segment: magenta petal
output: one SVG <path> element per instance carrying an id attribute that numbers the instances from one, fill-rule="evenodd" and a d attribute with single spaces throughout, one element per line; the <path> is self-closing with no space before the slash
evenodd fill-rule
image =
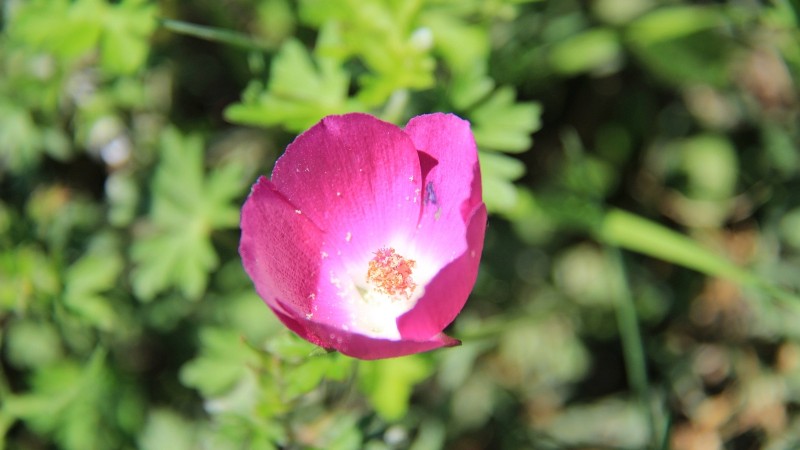
<path id="1" fill-rule="evenodd" d="M 436 160 L 436 164 L 423 164 L 424 169 L 430 168 L 424 177 L 425 195 L 422 214 L 415 237 L 416 245 L 427 250 L 428 254 L 440 259 L 440 271 L 425 285 L 425 292 L 413 309 L 398 318 L 397 325 L 403 339 L 421 340 L 438 333 L 451 323 L 463 307 L 476 280 L 483 243 L 486 221 L 486 210 L 481 199 L 481 185 L 477 150 L 468 122 L 449 114 L 430 114 L 412 119 L 404 130 L 410 135 L 421 154 Z"/>
<path id="2" fill-rule="evenodd" d="M 317 346 L 326 347 L 326 342 L 313 333 L 312 327 L 308 327 L 306 323 L 301 323 L 299 319 L 283 310 L 280 306 L 275 307 L 269 305 L 273 312 L 284 325 L 299 336 Z"/>
<path id="3" fill-rule="evenodd" d="M 299 334 L 310 341 L 325 348 L 335 350 L 352 357 L 368 360 L 403 356 L 432 350 L 438 348 L 460 345 L 460 341 L 442 333 L 438 333 L 423 340 L 402 340 L 398 341 L 374 338 L 346 331 L 311 320 L 299 319 L 298 327 L 309 334 Z M 279 318 L 290 328 L 294 330 L 289 324 L 298 322 L 279 311 L 275 311 Z M 311 335 L 312 339 L 307 338 Z"/>
<path id="4" fill-rule="evenodd" d="M 285 312 L 280 306 L 270 307 L 282 323 L 305 340 L 324 348 L 338 351 L 343 354 L 356 358 L 368 360 L 397 357 L 428 351 L 443 347 L 450 347 L 460 345 L 461 341 L 441 333 L 420 341 L 406 339 L 400 340 L 379 339 L 341 330 L 335 327 L 311 320 L 292 316 Z"/>
<path id="5" fill-rule="evenodd" d="M 432 337 L 425 341 L 413 341 L 407 340 L 395 341 L 383 339 L 375 339 L 356 334 L 350 334 L 350 340 L 345 339 L 342 343 L 338 344 L 337 350 L 346 355 L 361 359 L 370 360 L 394 357 L 398 357 L 432 350 L 443 347 L 449 347 L 460 345 L 460 341 L 440 333 Z"/>
<path id="6" fill-rule="evenodd" d="M 421 180 L 419 161 L 413 142 L 400 128 L 365 114 L 354 113 L 340 116 L 329 116 L 298 137 L 277 162 L 271 179 L 283 194 L 326 233 L 327 246 L 339 248 L 344 259 L 363 261 L 380 248 L 386 245 L 387 234 L 394 234 L 400 237 L 412 235 L 419 213 L 419 199 Z"/>
<path id="7" fill-rule="evenodd" d="M 436 160 L 436 165 L 424 164 L 425 168 L 430 167 L 423 180 L 424 188 L 423 210 L 415 237 L 418 246 L 424 247 L 428 253 L 439 258 L 442 268 L 464 252 L 467 244 L 465 239 L 467 223 L 476 207 L 481 204 L 481 183 L 477 150 L 468 122 L 453 115 L 437 113 L 415 117 L 409 123 L 405 129 L 414 142 L 421 155 L 423 161 L 430 159 Z"/>
<path id="8" fill-rule="evenodd" d="M 412 118 L 404 130 L 412 139 L 417 149 L 437 161 L 424 178 L 425 207 L 433 214 L 437 209 L 441 207 L 440 218 L 453 213 L 459 213 L 463 222 L 467 221 L 467 217 L 482 200 L 481 187 L 477 148 L 468 122 L 452 114 L 435 113 Z"/>
<path id="9" fill-rule="evenodd" d="M 487 216 L 486 206 L 480 203 L 471 214 L 466 234 L 467 250 L 441 270 L 425 287 L 425 292 L 413 309 L 398 318 L 397 322 L 400 333 L 403 339 L 417 340 L 424 340 L 440 332 L 452 322 L 463 307 L 476 281 L 484 239 Z"/>
<path id="10" fill-rule="evenodd" d="M 293 205 L 288 202 L 268 179 L 261 177 L 254 186 L 242 209 L 241 222 L 241 237 L 239 250 L 245 270 L 253 281 L 257 292 L 274 311 L 290 317 L 310 313 L 312 307 L 308 296 L 315 292 L 319 270 L 319 251 L 322 241 L 322 231 L 307 218 L 297 214 Z M 307 333 L 299 329 L 297 323 L 292 325 L 283 321 L 292 329 L 306 338 Z"/>

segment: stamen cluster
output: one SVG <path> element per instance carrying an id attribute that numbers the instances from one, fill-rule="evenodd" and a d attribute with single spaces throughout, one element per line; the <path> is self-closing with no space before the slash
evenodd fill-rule
<path id="1" fill-rule="evenodd" d="M 415 260 L 405 258 L 399 254 L 392 248 L 382 248 L 375 252 L 375 257 L 369 261 L 369 265 L 367 275 L 367 281 L 372 284 L 377 292 L 394 297 L 402 296 L 409 299 L 417 285 L 412 278 L 412 270 L 416 264 Z"/>

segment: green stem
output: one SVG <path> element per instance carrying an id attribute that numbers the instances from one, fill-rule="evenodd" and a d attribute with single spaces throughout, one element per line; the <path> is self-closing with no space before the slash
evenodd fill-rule
<path id="1" fill-rule="evenodd" d="M 609 248 L 610 262 L 616 275 L 614 282 L 617 299 L 616 306 L 616 313 L 623 350 L 626 371 L 629 383 L 640 405 L 646 415 L 651 435 L 652 448 L 658 448 L 658 436 L 655 418 L 649 400 L 649 384 L 647 374 L 645 353 L 633 298 L 630 291 L 624 263 L 620 250 L 614 247 Z"/>
<path id="2" fill-rule="evenodd" d="M 800 297 L 745 269 L 734 264 L 725 258 L 705 249 L 689 237 L 669 229 L 659 224 L 623 210 L 613 209 L 605 214 L 597 229 L 597 235 L 600 240 L 613 246 L 655 257 L 708 275 L 728 279 L 742 286 L 758 289 L 796 313 L 800 313 Z"/>
<path id="3" fill-rule="evenodd" d="M 166 29 L 178 34 L 190 36 L 209 41 L 222 43 L 244 48 L 250 50 L 270 50 L 269 46 L 246 35 L 228 30 L 205 26 L 169 19 L 160 19 L 160 25 Z"/>
<path id="4" fill-rule="evenodd" d="M 393 92 L 386 104 L 382 113 L 381 114 L 381 118 L 386 121 L 397 124 L 403 113 L 408 102 L 409 95 L 407 90 L 403 89 L 400 89 Z"/>
<path id="5" fill-rule="evenodd" d="M 6 434 L 15 421 L 15 418 L 6 412 L 5 408 L 0 406 L 0 450 L 4 450 L 5 446 L 5 438 Z M 6 405 L 5 404 L 5 399 L 9 396 L 11 392 L 3 370 L 2 369 L 2 365 L 0 365 L 0 405 Z M 0 333 L 0 349 L 3 345 L 3 333 Z"/>
<path id="6" fill-rule="evenodd" d="M 15 419 L 4 413 L 4 411 L 0 410 L 0 450 L 5 450 L 5 440 L 6 434 L 11 427 L 14 423 Z"/>

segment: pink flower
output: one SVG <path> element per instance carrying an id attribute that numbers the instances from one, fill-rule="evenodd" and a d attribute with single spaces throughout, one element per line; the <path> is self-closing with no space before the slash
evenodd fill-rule
<path id="1" fill-rule="evenodd" d="M 463 308 L 476 279 L 485 231 L 487 212 L 482 201 L 480 175 L 476 147 L 468 123 L 453 115 L 440 113 L 413 117 L 404 130 L 365 114 L 330 115 L 296 138 L 276 164 L 271 179 L 260 177 L 242 208 L 240 253 L 246 270 L 263 300 L 286 326 L 311 343 L 361 359 L 396 357 L 460 343 L 442 332 Z"/>

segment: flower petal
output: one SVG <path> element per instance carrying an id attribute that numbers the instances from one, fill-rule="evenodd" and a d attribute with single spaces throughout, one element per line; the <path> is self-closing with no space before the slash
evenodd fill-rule
<path id="1" fill-rule="evenodd" d="M 465 252 L 467 244 L 464 238 L 470 216 L 478 205 L 482 204 L 480 172 L 476 145 L 468 122 L 451 114 L 436 113 L 416 117 L 410 120 L 404 131 L 410 136 L 420 153 L 424 171 L 423 184 L 423 209 L 415 237 L 416 245 L 433 258 L 438 258 L 440 267 L 443 267 Z"/>
<path id="2" fill-rule="evenodd" d="M 366 263 L 373 253 L 393 239 L 407 240 L 413 232 L 419 214 L 421 185 L 419 159 L 413 143 L 405 133 L 395 126 L 365 114 L 354 113 L 340 116 L 329 116 L 297 138 L 276 163 L 271 180 L 285 196 L 325 232 L 328 247 L 336 247 L 348 265 L 352 262 Z"/>
<path id="3" fill-rule="evenodd" d="M 436 113 L 413 118 L 405 129 L 414 142 L 421 155 L 423 166 L 424 202 L 417 232 L 414 238 L 415 246 L 428 258 L 438 259 L 440 271 L 425 287 L 425 292 L 414 308 L 398 318 L 398 329 L 403 339 L 422 340 L 438 333 L 451 323 L 463 307 L 475 282 L 484 240 L 487 213 L 481 197 L 481 183 L 477 150 L 468 122 L 450 114 Z"/>
<path id="4" fill-rule="evenodd" d="M 409 136 L 418 150 L 436 161 L 424 178 L 424 194 L 426 213 L 435 213 L 437 207 L 441 208 L 441 216 L 444 217 L 454 212 L 460 213 L 462 221 L 466 222 L 468 216 L 482 200 L 481 185 L 477 148 L 468 122 L 452 114 L 435 113 L 415 117 L 410 120 L 404 130 Z"/>
<path id="5" fill-rule="evenodd" d="M 476 281 L 481 253 L 483 246 L 487 216 L 485 205 L 481 203 L 472 212 L 466 234 L 467 250 L 442 269 L 425 287 L 425 292 L 414 308 L 397 319 L 398 329 L 402 338 L 418 341 L 428 339 L 443 330 L 452 322 L 463 307 Z"/>
<path id="6" fill-rule="evenodd" d="M 450 347 L 460 345 L 460 341 L 440 333 L 424 341 L 417 341 L 405 340 L 397 341 L 381 339 L 375 339 L 353 333 L 348 336 L 352 339 L 344 339 L 337 349 L 337 350 L 346 355 L 361 359 L 370 360 L 394 357 L 398 357 L 432 350 L 443 347 Z"/>
<path id="7" fill-rule="evenodd" d="M 335 350 L 352 357 L 368 360 L 403 356 L 432 350 L 438 348 L 460 345 L 460 341 L 442 333 L 438 333 L 423 340 L 393 340 L 373 338 L 359 334 L 342 330 L 313 320 L 299 319 L 299 327 L 311 333 L 316 338 L 310 341 L 325 348 Z M 293 322 L 293 318 L 285 317 L 279 310 L 275 312 L 284 323 Z"/>
<path id="8" fill-rule="evenodd" d="M 257 292 L 271 309 L 283 316 L 294 317 L 311 313 L 312 307 L 308 297 L 315 292 L 319 273 L 319 248 L 322 242 L 322 231 L 308 219 L 295 213 L 295 208 L 276 188 L 268 179 L 262 176 L 254 186 L 242 209 L 241 224 L 241 237 L 239 250 L 245 270 L 253 281 Z M 284 320 L 285 324 L 303 337 L 308 338 L 308 333 L 300 328 L 297 322 L 288 323 Z"/>

